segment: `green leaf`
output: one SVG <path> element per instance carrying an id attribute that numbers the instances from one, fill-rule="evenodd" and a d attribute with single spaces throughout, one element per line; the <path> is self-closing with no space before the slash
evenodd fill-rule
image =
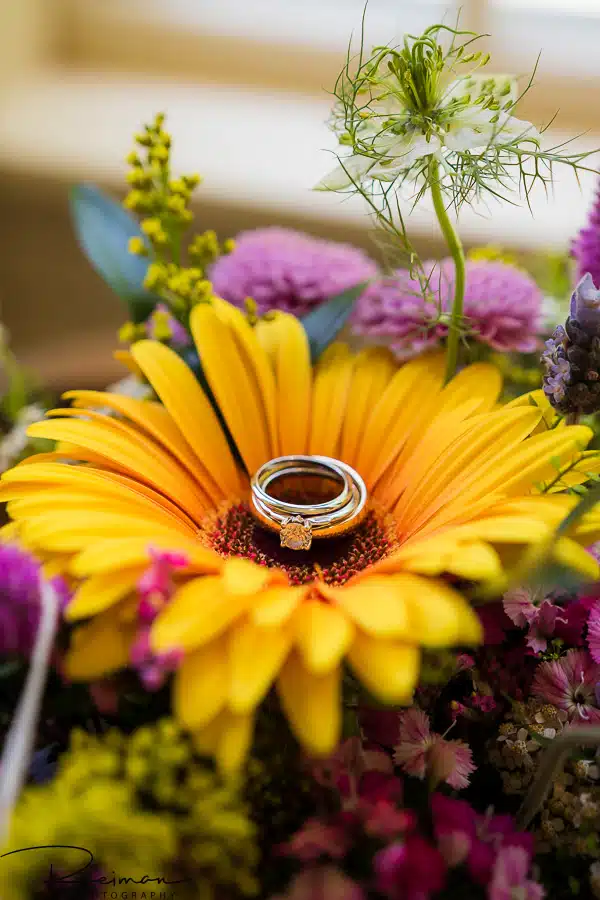
<path id="1" fill-rule="evenodd" d="M 95 270 L 121 299 L 127 304 L 131 318 L 136 324 L 145 321 L 159 301 L 158 297 L 146 291 L 143 285 L 148 266 L 147 259 L 129 253 L 128 242 L 132 236 L 144 238 L 138 224 L 120 205 L 92 184 L 79 184 L 72 188 L 70 194 L 70 207 L 76 235 L 79 243 Z"/>
<path id="2" fill-rule="evenodd" d="M 339 333 L 348 319 L 355 303 L 366 287 L 367 283 L 363 282 L 331 298 L 326 302 L 306 315 L 301 321 L 308 337 L 313 364 Z"/>

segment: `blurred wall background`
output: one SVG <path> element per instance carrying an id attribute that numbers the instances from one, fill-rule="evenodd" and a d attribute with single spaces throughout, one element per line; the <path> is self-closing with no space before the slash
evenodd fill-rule
<path id="1" fill-rule="evenodd" d="M 324 124 L 331 104 L 328 95 L 345 60 L 349 36 L 360 27 L 364 0 L 106 0 L 2 0 L 0 7 L 0 300 L 2 313 L 20 356 L 54 384 L 101 384 L 121 370 L 110 361 L 123 311 L 78 252 L 69 224 L 67 197 L 69 183 L 91 179 L 119 196 L 123 190 L 126 154 L 137 125 L 164 109 L 175 141 L 174 163 L 184 171 L 199 171 L 206 180 L 199 192 L 197 215 L 200 227 L 213 227 L 224 237 L 248 228 L 276 223 L 359 244 L 375 252 L 368 217 L 361 204 L 309 190 L 332 163 L 324 151 L 334 147 Z M 522 101 L 521 116 L 539 125 L 552 120 L 548 141 L 574 140 L 573 149 L 600 147 L 600 0 L 386 0 L 370 0 L 366 18 L 366 44 L 383 42 L 443 19 L 453 25 L 460 5 L 462 27 L 493 34 L 486 42 L 493 55 L 493 71 L 532 72 L 541 49 L 534 87 Z M 595 182 L 593 174 L 583 177 L 581 191 L 572 177 L 559 172 L 551 202 L 540 191 L 532 196 L 534 219 L 526 209 L 506 206 L 467 212 L 461 221 L 466 243 L 493 241 L 523 249 L 564 248 L 584 218 Z M 442 252 L 430 209 L 425 204 L 412 219 L 418 245 L 425 254 Z"/>

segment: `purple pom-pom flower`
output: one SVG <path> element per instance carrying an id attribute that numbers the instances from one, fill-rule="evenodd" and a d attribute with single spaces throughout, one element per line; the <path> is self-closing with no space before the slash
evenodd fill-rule
<path id="1" fill-rule="evenodd" d="M 600 183 L 586 226 L 582 228 L 577 237 L 572 243 L 571 252 L 576 262 L 577 270 L 577 278 L 580 279 L 589 272 L 595 284 L 600 284 Z"/>
<path id="2" fill-rule="evenodd" d="M 237 238 L 232 252 L 219 258 L 209 272 L 215 294 L 243 309 L 246 300 L 250 298 L 256 303 L 259 315 L 275 308 L 301 317 L 323 302 L 350 288 L 375 277 L 379 273 L 376 264 L 362 251 L 349 245 L 319 239 L 297 231 L 274 227 L 243 232 Z"/>
<path id="3" fill-rule="evenodd" d="M 27 552 L 14 544 L 0 544 L 0 654 L 28 656 L 32 651 L 40 619 L 40 563 Z M 62 579 L 57 578 L 52 581 L 62 607 L 68 602 L 69 592 Z"/>
<path id="4" fill-rule="evenodd" d="M 427 296 L 423 296 L 419 281 L 411 277 L 409 270 L 398 270 L 393 277 L 379 280 L 366 289 L 357 304 L 353 320 L 356 332 L 366 336 L 390 338 L 393 349 L 401 356 L 409 357 L 438 344 L 448 333 L 448 318 L 454 294 L 455 269 L 453 259 L 445 259 L 440 262 L 429 260 L 422 265 L 427 287 Z M 543 295 L 536 283 L 527 273 L 506 263 L 497 261 L 469 260 L 466 264 L 466 281 L 464 303 L 465 327 L 480 341 L 499 351 L 531 352 L 536 349 L 541 322 Z"/>

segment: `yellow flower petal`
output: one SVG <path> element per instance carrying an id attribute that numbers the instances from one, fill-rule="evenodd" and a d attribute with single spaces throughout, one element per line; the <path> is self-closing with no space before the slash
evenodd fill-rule
<path id="1" fill-rule="evenodd" d="M 89 681 L 120 669 L 128 665 L 130 650 L 137 626 L 124 624 L 120 618 L 119 610 L 113 607 L 101 613 L 89 622 L 77 628 L 72 635 L 70 647 L 66 657 L 65 666 L 67 676 L 74 680 Z"/>
<path id="2" fill-rule="evenodd" d="M 68 622 L 93 616 L 115 604 L 134 589 L 144 569 L 140 567 L 133 570 L 120 569 L 89 578 L 80 585 L 73 596 L 65 612 L 65 618 Z"/>
<path id="3" fill-rule="evenodd" d="M 228 666 L 227 637 L 223 635 L 186 655 L 179 667 L 175 677 L 173 702 L 175 714 L 187 729 L 194 731 L 207 725 L 221 710 L 225 705 L 227 694 Z"/>
<path id="4" fill-rule="evenodd" d="M 425 578 L 404 573 L 397 578 L 407 599 L 412 629 L 411 633 L 415 642 L 427 647 L 436 648 L 464 645 L 475 645 L 481 642 L 482 638 L 481 624 L 477 615 L 461 594 L 450 587 L 441 579 Z"/>
<path id="5" fill-rule="evenodd" d="M 249 473 L 253 473 L 271 457 L 264 406 L 256 391 L 256 384 L 253 374 L 247 370 L 244 360 L 240 356 L 235 339 L 230 329 L 224 324 L 210 304 L 202 303 L 195 306 L 190 317 L 190 325 L 207 380 Z M 189 419 L 189 402 L 185 394 L 182 399 Z"/>
<path id="6" fill-rule="evenodd" d="M 356 356 L 349 392 L 349 400 L 346 409 L 342 427 L 341 458 L 350 465 L 355 465 L 359 446 L 363 440 L 365 426 L 372 410 L 385 390 L 397 368 L 393 354 L 387 348 L 377 347 L 370 347 L 363 350 Z"/>
<path id="7" fill-rule="evenodd" d="M 204 728 L 193 731 L 193 740 L 198 751 L 203 754 L 215 755 L 219 769 L 225 775 L 235 775 L 245 760 L 251 744 L 253 728 L 253 717 L 249 715 L 235 715 L 225 708 L 209 723 Z"/>
<path id="8" fill-rule="evenodd" d="M 437 408 L 438 395 L 443 383 L 444 371 L 444 360 L 442 355 L 425 355 L 402 366 L 389 383 L 365 424 L 364 435 L 357 457 L 357 468 L 371 487 L 379 479 L 389 465 L 397 458 L 410 435 L 430 412 Z"/>
<path id="9" fill-rule="evenodd" d="M 457 437 L 446 444 L 445 436 L 441 437 L 441 452 L 437 458 L 426 457 L 427 468 L 415 474 L 414 481 L 407 485 L 396 506 L 395 513 L 403 529 L 417 528 L 427 517 L 431 517 L 439 505 L 439 498 L 447 488 L 452 491 L 452 496 L 460 496 L 460 486 L 472 471 L 476 473 L 489 459 L 497 457 L 502 451 L 515 448 L 533 431 L 541 415 L 538 410 L 527 407 L 508 411 L 503 410 L 474 417 L 470 420 L 457 426 L 459 433 Z"/>
<path id="10" fill-rule="evenodd" d="M 100 497 L 105 495 L 124 498 L 141 496 L 168 513 L 180 523 L 186 522 L 195 534 L 197 530 L 197 526 L 184 511 L 164 495 L 131 477 L 116 472 L 97 469 L 89 466 L 76 466 L 53 462 L 34 462 L 32 458 L 27 465 L 20 465 L 4 473 L 0 482 L 0 499 L 7 500 L 33 494 L 42 494 L 50 487 L 64 487 L 88 492 L 92 490 L 96 491 Z"/>
<path id="11" fill-rule="evenodd" d="M 480 541 L 473 541 L 468 543 L 461 543 L 454 551 L 450 553 L 444 561 L 444 568 L 440 570 L 470 581 L 477 581 L 490 580 L 500 577 L 502 569 L 500 558 L 492 547 Z"/>
<path id="12" fill-rule="evenodd" d="M 279 455 L 279 441 L 277 419 L 276 387 L 274 374 L 269 357 L 256 334 L 256 329 L 249 324 L 248 320 L 241 310 L 218 297 L 213 297 L 212 304 L 219 317 L 230 327 L 247 371 L 254 377 L 257 403 L 263 403 L 270 443 L 270 452 L 273 458 Z"/>
<path id="13" fill-rule="evenodd" d="M 292 315 L 278 311 L 272 314 L 272 318 L 259 321 L 256 327 L 256 335 L 269 356 L 275 373 L 276 389 L 277 418 L 279 426 L 279 439 L 280 453 L 284 455 L 306 453 L 308 449 L 312 376 L 309 345 L 306 333 L 300 322 Z"/>
<path id="14" fill-rule="evenodd" d="M 220 424 L 212 406 L 193 373 L 175 352 L 158 342 L 150 341 L 140 341 L 131 348 L 132 353 L 189 445 L 204 466 L 216 485 L 220 485 L 223 495 L 236 494 L 240 485 L 239 474 Z"/>
<path id="15" fill-rule="evenodd" d="M 340 587 L 319 584 L 319 589 L 323 595 L 339 606 L 341 610 L 367 633 L 384 637 L 406 637 L 409 633 L 410 624 L 405 599 L 397 579 L 384 576 L 372 575 Z"/>
<path id="16" fill-rule="evenodd" d="M 282 705 L 291 726 L 299 740 L 309 751 L 317 755 L 325 755 L 331 753 L 339 740 L 341 726 L 340 669 L 337 668 L 323 675 L 314 674 L 306 668 L 297 653 L 292 653 L 285 662 L 279 677 L 277 686 Z"/>
<path id="17" fill-rule="evenodd" d="M 440 405 L 447 409 L 460 405 L 466 400 L 476 399 L 478 403 L 478 412 L 491 410 L 497 401 L 502 389 L 502 375 L 497 367 L 489 363 L 480 362 L 471 364 L 456 374 L 445 387 L 440 397 Z"/>
<path id="18" fill-rule="evenodd" d="M 165 407 L 161 404 L 147 400 L 143 401 L 117 394 L 95 391 L 67 391 L 62 396 L 66 399 L 71 399 L 75 408 L 93 407 L 108 408 L 119 413 L 148 433 L 156 441 L 161 444 L 196 478 L 213 501 L 218 502 L 223 499 L 223 486 L 210 477 L 171 416 Z"/>
<path id="19" fill-rule="evenodd" d="M 229 593 L 235 595 L 244 595 L 255 594 L 259 592 L 275 579 L 277 571 L 264 566 L 260 566 L 248 560 L 241 558 L 233 557 L 226 560 L 223 565 L 223 587 Z"/>
<path id="20" fill-rule="evenodd" d="M 266 588 L 258 596 L 257 601 L 250 612 L 251 619 L 257 625 L 263 627 L 277 627 L 287 621 L 306 593 L 307 589 L 303 587 L 293 587 L 285 585 Z"/>
<path id="21" fill-rule="evenodd" d="M 293 621 L 296 643 L 306 668 L 317 674 L 324 674 L 339 665 L 351 642 L 354 634 L 354 627 L 343 612 L 332 605 L 314 600 L 309 600 L 299 605 L 294 615 Z"/>
<path id="22" fill-rule="evenodd" d="M 220 572 L 224 562 L 214 551 L 197 544 L 179 539 L 175 541 L 167 537 L 153 535 L 151 539 L 144 537 L 126 537 L 94 541 L 90 543 L 74 557 L 70 565 L 70 572 L 79 578 L 100 573 L 107 573 L 113 570 L 141 564 L 148 564 L 150 560 L 150 550 L 179 552 L 187 556 L 189 563 L 185 570 L 189 572 L 210 574 Z"/>
<path id="23" fill-rule="evenodd" d="M 111 467 L 117 467 L 177 501 L 197 521 L 205 515 L 206 506 L 197 484 L 167 453 L 148 440 L 145 444 L 132 429 L 105 416 L 105 421 L 64 420 L 50 420 L 34 424 L 27 429 L 31 437 L 46 438 L 52 440 L 66 440 L 91 451 Z"/>
<path id="24" fill-rule="evenodd" d="M 231 630 L 229 644 L 230 666 L 229 707 L 236 714 L 248 713 L 261 701 L 277 674 L 291 646 L 291 634 L 287 629 L 261 628 L 249 621 Z"/>
<path id="25" fill-rule="evenodd" d="M 309 439 L 309 453 L 336 457 L 347 403 L 354 361 L 348 347 L 341 343 L 333 343 L 323 352 L 316 366 L 313 390 L 312 421 Z"/>
<path id="26" fill-rule="evenodd" d="M 151 642 L 155 651 L 162 652 L 176 649 L 187 650 L 193 649 L 206 643 L 226 630 L 246 609 L 251 599 L 249 594 L 227 594 L 221 577 L 203 576 L 188 582 L 179 589 L 169 604 L 157 617 L 152 627 Z"/>
<path id="27" fill-rule="evenodd" d="M 226 776 L 236 774 L 244 763 L 249 751 L 252 739 L 254 720 L 251 714 L 241 714 L 227 713 L 224 722 L 216 753 L 216 761 L 221 772 Z"/>
<path id="28" fill-rule="evenodd" d="M 553 555 L 556 560 L 571 569 L 575 570 L 585 577 L 589 583 L 597 581 L 599 576 L 599 566 L 597 560 L 585 549 L 569 538 L 560 537 L 554 547 Z"/>
<path id="29" fill-rule="evenodd" d="M 150 518 L 117 513 L 89 512 L 84 509 L 65 509 L 58 518 L 55 514 L 44 514 L 22 521 L 21 532 L 26 540 L 44 550 L 62 553 L 76 552 L 86 545 L 98 539 L 107 539 L 116 534 L 122 533 L 145 538 L 150 546 L 154 537 L 166 539 L 171 545 L 176 546 L 180 535 L 176 530 L 164 526 L 160 526 Z"/>
<path id="30" fill-rule="evenodd" d="M 360 679 L 375 696 L 388 703 L 408 705 L 412 702 L 412 697 L 418 678 L 420 659 L 420 652 L 416 646 L 396 640 L 386 640 L 372 637 L 358 630 L 348 653 L 349 662 Z"/>

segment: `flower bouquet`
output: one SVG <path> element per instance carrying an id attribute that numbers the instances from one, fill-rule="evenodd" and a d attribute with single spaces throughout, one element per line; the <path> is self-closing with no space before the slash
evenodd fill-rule
<path id="1" fill-rule="evenodd" d="M 528 900 L 600 896 L 600 573 L 595 542 L 600 539 L 600 424 L 600 224 L 598 208 L 564 260 L 514 259 L 496 248 L 463 249 L 456 223 L 463 205 L 550 182 L 555 165 L 590 169 L 587 155 L 544 146 L 546 135 L 515 116 L 517 81 L 482 73 L 489 60 L 476 49 L 477 35 L 437 25 L 395 47 L 360 48 L 338 79 L 331 125 L 341 139 L 338 164 L 318 188 L 360 194 L 372 211 L 386 260 L 382 268 L 360 250 L 273 227 L 220 243 L 211 230 L 190 238 L 192 194 L 200 179 L 172 172 L 169 137 L 162 114 L 135 137 L 124 209 L 91 185 L 79 185 L 71 193 L 75 232 L 92 265 L 128 305 L 118 355 L 131 374 L 108 391 L 71 390 L 38 422 L 16 361 L 10 359 L 12 422 L 0 490 L 8 514 L 0 546 L 2 623 L 0 804 L 2 900 L 53 898 L 273 898 L 292 900 Z M 410 211 L 429 196 L 449 251 L 445 260 L 421 260 L 410 239 Z"/>

